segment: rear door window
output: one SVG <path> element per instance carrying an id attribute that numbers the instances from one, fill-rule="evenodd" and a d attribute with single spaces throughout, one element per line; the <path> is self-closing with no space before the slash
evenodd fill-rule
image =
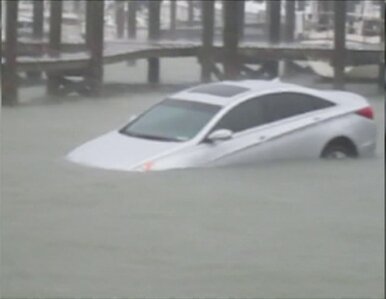
<path id="1" fill-rule="evenodd" d="M 298 93 L 279 93 L 267 95 L 260 97 L 262 108 L 264 112 L 264 122 L 267 123 L 283 119 L 302 114 L 309 112 L 318 110 L 330 107 L 334 105 L 334 104 L 328 101 L 312 96 L 304 94 Z"/>

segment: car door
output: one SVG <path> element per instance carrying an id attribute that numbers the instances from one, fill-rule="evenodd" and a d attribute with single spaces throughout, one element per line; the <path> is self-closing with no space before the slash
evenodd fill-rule
<path id="1" fill-rule="evenodd" d="M 257 158 L 256 155 L 250 157 L 245 153 L 245 149 L 253 147 L 264 141 L 264 134 L 260 129 L 264 121 L 264 117 L 259 98 L 254 98 L 241 103 L 230 110 L 215 124 L 207 135 L 219 129 L 227 129 L 233 131 L 233 137 L 229 140 L 212 143 L 208 141 L 204 138 L 194 150 L 195 154 L 193 155 L 201 161 L 196 160 L 195 162 L 203 166 L 214 165 L 221 165 L 247 163 Z"/>
<path id="2" fill-rule="evenodd" d="M 210 165 L 221 165 L 244 164 L 279 159 L 312 156 L 318 151 L 320 146 L 317 141 L 321 139 L 318 135 L 322 133 L 315 129 L 321 115 L 320 111 L 335 105 L 330 102 L 306 94 L 291 92 L 281 92 L 260 96 L 242 103 L 235 107 L 222 117 L 210 132 L 220 129 L 229 129 L 235 133 L 232 139 L 215 143 L 207 143 L 204 139 L 197 148 L 196 154 L 202 157 L 202 161 Z"/>
<path id="3" fill-rule="evenodd" d="M 310 95 L 297 92 L 283 92 L 269 95 L 261 98 L 261 106 L 264 113 L 264 121 L 267 125 L 265 140 L 264 153 L 266 160 L 271 160 L 291 158 L 299 158 L 314 157 L 319 155 L 322 140 L 324 132 L 322 120 L 326 117 L 331 109 L 335 104 L 323 99 Z"/>

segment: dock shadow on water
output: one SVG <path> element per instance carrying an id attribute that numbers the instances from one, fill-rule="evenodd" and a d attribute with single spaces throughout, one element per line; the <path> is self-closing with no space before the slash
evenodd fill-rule
<path id="1" fill-rule="evenodd" d="M 100 101 L 88 99 L 51 105 L 31 105 L 3 109 L 2 118 L 1 261 L 2 293 L 3 297 L 137 297 L 141 298 L 192 297 L 273 297 L 278 298 L 383 297 L 384 276 L 384 140 L 380 129 L 378 150 L 375 158 L 334 162 L 312 161 L 292 161 L 236 167 L 179 170 L 141 174 L 88 168 L 67 162 L 64 158 L 69 151 L 80 144 L 126 123 L 130 114 L 136 114 L 164 97 L 166 92 L 153 91 L 144 93 L 122 95 Z M 371 98 L 379 126 L 383 121 L 383 102 Z"/>

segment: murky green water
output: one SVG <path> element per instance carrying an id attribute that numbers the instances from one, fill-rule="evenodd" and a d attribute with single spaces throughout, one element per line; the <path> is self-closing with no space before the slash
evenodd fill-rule
<path id="1" fill-rule="evenodd" d="M 384 163 L 382 125 L 380 132 L 380 143 L 377 158 L 344 162 L 291 162 L 235 168 L 190 170 L 143 174 L 134 174 L 93 169 L 71 164 L 64 160 L 66 153 L 83 142 L 121 125 L 132 115 L 158 100 L 165 92 L 139 92 L 103 100 L 91 99 L 55 104 L 29 105 L 2 110 L 1 267 L 2 297 L 139 297 L 143 298 L 198 297 L 322 298 L 339 297 L 384 297 Z M 372 96 L 379 123 L 383 122 L 383 104 L 378 96 Z"/>

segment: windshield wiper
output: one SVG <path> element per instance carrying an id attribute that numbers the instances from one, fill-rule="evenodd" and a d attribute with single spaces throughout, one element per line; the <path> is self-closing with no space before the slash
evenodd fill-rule
<path id="1" fill-rule="evenodd" d="M 128 131 L 122 130 L 119 132 L 129 136 L 134 137 L 145 139 L 161 141 L 174 142 L 180 142 L 184 141 L 184 140 L 177 138 L 167 137 L 151 135 L 136 133 L 135 133 Z"/>

